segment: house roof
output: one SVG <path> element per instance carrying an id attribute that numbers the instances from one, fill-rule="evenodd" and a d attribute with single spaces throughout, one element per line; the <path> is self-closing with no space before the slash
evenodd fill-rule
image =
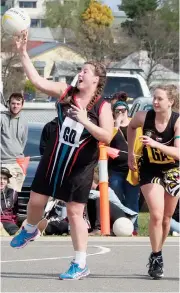
<path id="1" fill-rule="evenodd" d="M 138 51 L 140 52 L 135 52 L 131 54 L 125 58 L 121 60 L 118 64 L 119 68 L 124 68 L 141 69 L 145 72 L 142 74 L 146 79 L 146 77 L 151 69 L 150 70 L 150 65 L 153 61 L 148 57 L 148 52 L 146 51 Z M 160 80 L 179 80 L 179 75 L 164 66 L 160 64 L 154 64 L 153 69 L 153 71 L 151 77 L 151 81 L 155 80 L 153 79 Z"/>
<path id="2" fill-rule="evenodd" d="M 74 76 L 78 71 L 81 66 L 82 68 L 83 63 L 68 62 L 64 61 L 58 61 L 60 62 L 55 62 L 52 69 L 51 74 L 51 75 L 64 76 Z"/>
<path id="3" fill-rule="evenodd" d="M 28 40 L 27 47 L 28 51 L 39 46 L 43 44 L 45 42 L 39 41 L 34 41 Z"/>
<path id="4" fill-rule="evenodd" d="M 37 28 L 30 28 L 29 31 L 29 38 L 31 41 L 35 41 L 39 40 L 37 41 L 48 42 L 55 42 L 55 38 L 53 36 L 51 29 L 49 27 L 39 28 L 35 27 Z"/>
<path id="5" fill-rule="evenodd" d="M 29 50 L 28 53 L 31 58 L 37 56 L 35 55 L 39 55 L 49 50 L 54 49 L 62 45 L 61 43 L 55 42 L 45 42 L 41 44 L 40 45 Z"/>

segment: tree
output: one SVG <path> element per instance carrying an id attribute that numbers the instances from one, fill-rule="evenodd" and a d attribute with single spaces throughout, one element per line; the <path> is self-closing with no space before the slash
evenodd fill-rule
<path id="1" fill-rule="evenodd" d="M 122 0 L 122 2 L 120 6 L 119 5 L 119 9 L 125 11 L 125 12 L 129 19 L 136 20 L 140 17 L 144 15 L 148 12 L 150 12 L 155 11 L 158 6 L 159 1 L 157 0 Z"/>
<path id="2" fill-rule="evenodd" d="M 16 66 L 20 61 L 14 45 L 12 44 L 12 40 L 8 38 L 6 34 L 2 32 L 1 47 L 1 53 L 2 69 L 2 73 L 3 91 L 5 98 L 9 98 L 8 97 L 12 92 L 16 92 L 20 91 L 20 93 L 23 89 L 23 84 L 25 77 L 23 71 L 21 67 Z"/>
<path id="3" fill-rule="evenodd" d="M 113 50 L 113 37 L 111 31 L 111 26 L 113 19 L 112 10 L 106 5 L 101 4 L 99 1 L 91 0 L 88 8 L 84 12 L 81 16 L 81 20 L 77 29 L 75 33 L 77 42 L 76 41 L 76 45 L 79 50 L 83 56 L 87 59 L 95 59 L 99 61 L 104 61 L 110 55 Z"/>
<path id="4" fill-rule="evenodd" d="M 77 14 L 78 16 L 77 6 L 75 6 L 76 2 L 74 3 L 71 1 L 63 1 L 59 2 L 58 0 L 54 1 L 46 2 L 45 22 L 48 27 L 53 28 L 61 28 L 62 32 L 63 40 L 64 43 L 66 43 L 66 29 L 72 29 L 75 25 L 76 27 Z"/>
<path id="5" fill-rule="evenodd" d="M 82 18 L 86 23 L 92 24 L 100 26 L 110 26 L 112 23 L 114 16 L 113 18 L 112 10 L 106 5 L 104 5 L 99 2 L 95 0 L 91 0 L 90 4 L 86 11 L 83 13 Z"/>
<path id="6" fill-rule="evenodd" d="M 174 1 L 168 0 L 164 0 L 162 5 L 161 8 L 160 10 L 159 8 L 159 13 L 163 20 L 165 20 L 167 24 L 167 28 L 171 29 L 169 30 L 174 30 L 178 31 L 179 29 L 179 0 L 172 0 Z"/>
<path id="7" fill-rule="evenodd" d="M 178 54 L 178 32 L 172 30 L 168 30 L 166 20 L 165 20 L 158 16 L 160 14 L 155 12 L 140 18 L 136 23 L 136 25 L 134 28 L 134 32 L 136 36 L 136 39 L 139 45 L 139 50 L 148 50 L 148 60 L 146 60 L 148 69 L 146 75 L 146 79 L 148 84 L 150 84 L 153 73 L 158 72 L 158 65 L 163 63 L 164 59 L 166 59 L 169 55 L 173 58 L 177 58 Z"/>
<path id="8" fill-rule="evenodd" d="M 35 86 L 34 86 L 30 80 L 26 80 L 25 83 L 24 87 L 24 91 L 28 93 L 35 94 L 36 90 Z"/>

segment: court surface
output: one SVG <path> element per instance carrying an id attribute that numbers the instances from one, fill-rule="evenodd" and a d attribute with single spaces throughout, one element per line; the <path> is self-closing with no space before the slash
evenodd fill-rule
<path id="1" fill-rule="evenodd" d="M 58 274 L 66 270 L 73 256 L 73 251 L 71 241 L 69 237 L 42 237 L 22 249 L 12 249 L 9 245 L 10 237 L 3 237 L 1 241 L 1 292 L 179 292 L 179 238 L 169 237 L 163 251 L 165 267 L 165 277 L 161 280 L 151 280 L 147 275 L 147 270 L 146 266 L 150 252 L 149 238 L 139 237 L 121 238 L 115 237 L 89 237 L 88 255 L 87 262 L 92 274 L 83 280 L 75 281 L 62 281 L 58 279 Z"/>

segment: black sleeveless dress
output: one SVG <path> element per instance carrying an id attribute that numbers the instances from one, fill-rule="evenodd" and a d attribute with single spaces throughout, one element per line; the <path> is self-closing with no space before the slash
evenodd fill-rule
<path id="1" fill-rule="evenodd" d="M 34 179 L 32 185 L 32 191 L 59 199 L 60 199 L 66 202 L 72 202 L 87 203 L 93 179 L 94 169 L 97 163 L 99 154 L 98 141 L 86 130 L 82 124 L 71 118 L 69 110 L 70 110 L 71 106 L 58 103 L 58 124 L 56 132 L 52 134 L 50 141 L 48 143 L 43 156 L 40 162 Z M 94 105 L 87 113 L 89 120 L 96 125 L 99 125 L 99 116 L 102 105 L 107 102 L 103 98 L 99 97 Z M 72 91 L 72 86 L 67 91 Z M 76 105 L 76 100 L 74 96 L 74 102 Z M 63 95 L 67 94 L 67 92 Z"/>
<path id="2" fill-rule="evenodd" d="M 143 155 L 139 161 L 139 165 L 140 185 L 145 185 L 150 183 L 159 184 L 163 186 L 166 192 L 172 196 L 180 196 L 180 178 L 179 161 L 177 161 L 173 158 L 161 152 L 159 149 L 148 146 L 143 146 Z M 172 112 L 171 116 L 168 122 L 166 129 L 162 132 L 158 132 L 155 126 L 155 110 L 151 110 L 147 112 L 143 129 L 143 135 L 149 136 L 153 139 L 159 142 L 168 146 L 174 146 L 174 127 L 179 115 L 178 113 Z"/>

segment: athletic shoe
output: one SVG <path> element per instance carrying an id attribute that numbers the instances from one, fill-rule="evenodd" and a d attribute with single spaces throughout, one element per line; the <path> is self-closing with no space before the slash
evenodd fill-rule
<path id="1" fill-rule="evenodd" d="M 157 257 L 153 255 L 153 254 L 152 252 L 149 258 L 149 262 L 147 266 L 149 266 L 149 268 L 148 272 L 149 276 L 153 278 L 154 279 L 160 279 L 164 276 L 163 271 L 164 273 L 163 261 L 162 256 L 157 256 Z"/>
<path id="2" fill-rule="evenodd" d="M 89 236 L 101 236 L 102 234 L 101 235 L 101 230 L 97 229 L 94 229 L 93 231 L 89 233 Z"/>
<path id="3" fill-rule="evenodd" d="M 179 233 L 175 231 L 173 231 L 172 234 L 172 236 L 179 237 L 180 235 L 180 233 Z"/>
<path id="4" fill-rule="evenodd" d="M 132 236 L 138 236 L 138 233 L 135 229 L 132 233 Z"/>
<path id="5" fill-rule="evenodd" d="M 78 280 L 83 278 L 89 275 L 90 273 L 90 272 L 87 266 L 86 265 L 84 269 L 80 268 L 78 264 L 73 262 L 71 262 L 70 268 L 64 273 L 60 274 L 59 277 L 60 280 Z"/>
<path id="6" fill-rule="evenodd" d="M 23 226 L 19 234 L 14 237 L 10 243 L 10 246 L 13 248 L 22 248 L 26 246 L 29 242 L 35 240 L 39 233 L 38 229 L 37 229 L 32 233 L 28 233 L 24 228 Z"/>

